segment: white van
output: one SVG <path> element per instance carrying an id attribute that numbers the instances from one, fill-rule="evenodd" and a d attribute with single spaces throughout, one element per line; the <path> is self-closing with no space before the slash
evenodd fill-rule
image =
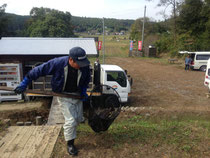
<path id="1" fill-rule="evenodd" d="M 205 75 L 204 85 L 207 87 L 208 87 L 210 93 L 210 58 L 207 63 L 207 67 Z"/>
<path id="2" fill-rule="evenodd" d="M 210 52 L 193 52 L 183 51 L 178 52 L 181 54 L 189 54 L 191 59 L 192 59 L 192 61 L 190 67 L 192 69 L 198 69 L 196 70 L 206 71 L 206 68 L 207 62 L 210 57 Z"/>

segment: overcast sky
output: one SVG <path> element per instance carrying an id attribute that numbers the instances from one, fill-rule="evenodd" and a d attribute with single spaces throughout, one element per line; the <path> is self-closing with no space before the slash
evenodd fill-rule
<path id="1" fill-rule="evenodd" d="M 30 10 L 34 7 L 44 7 L 58 10 L 63 11 L 67 11 L 71 13 L 71 15 L 75 16 L 86 17 L 108 18 L 125 19 L 134 19 L 134 20 L 140 17 L 143 17 L 144 13 L 144 6 L 146 5 L 147 9 L 146 16 L 155 20 L 163 20 L 163 19 L 162 15 L 158 14 L 161 10 L 164 10 L 164 8 L 157 7 L 157 2 L 158 4 L 159 0 L 153 0 L 153 2 L 149 2 L 145 0 L 0 0 L 0 5 L 4 4 L 5 3 L 7 4 L 6 11 L 8 13 L 12 13 L 20 15 L 28 15 L 30 14 Z"/>

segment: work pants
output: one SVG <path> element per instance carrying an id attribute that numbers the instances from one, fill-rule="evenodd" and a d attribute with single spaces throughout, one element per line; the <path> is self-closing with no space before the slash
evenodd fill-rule
<path id="1" fill-rule="evenodd" d="M 65 122 L 63 126 L 64 130 L 64 136 L 66 141 L 68 141 L 76 138 L 76 128 L 79 123 L 82 122 L 83 116 L 83 104 L 81 100 L 79 99 L 75 99 L 62 97 L 58 97 L 58 102 L 61 106 L 63 115 L 65 120 Z"/>
<path id="2" fill-rule="evenodd" d="M 189 64 L 185 64 L 185 70 L 189 70 Z"/>

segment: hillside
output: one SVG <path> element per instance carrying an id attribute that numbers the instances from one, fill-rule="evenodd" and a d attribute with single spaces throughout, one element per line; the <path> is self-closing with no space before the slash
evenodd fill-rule
<path id="1" fill-rule="evenodd" d="M 72 16 L 72 22 L 75 27 L 75 31 L 78 32 L 84 32 L 91 31 L 96 30 L 94 31 L 102 32 L 103 22 L 102 24 L 102 19 L 98 18 L 94 18 L 80 17 Z M 107 29 L 111 32 L 119 32 L 123 30 L 125 31 L 129 30 L 131 26 L 134 22 L 134 20 L 127 20 L 109 19 L 105 19 L 105 25 Z"/>
<path id="2" fill-rule="evenodd" d="M 102 32 L 102 19 L 98 18 L 94 18 L 80 17 L 72 16 L 72 22 L 74 29 L 75 32 L 86 32 L 91 31 Z M 24 31 L 25 25 L 29 19 L 31 17 L 29 16 L 25 16 L 13 14 L 6 13 L 8 14 L 5 15 L 9 17 L 9 23 L 7 36 L 24 36 Z M 109 19 L 105 19 L 105 25 L 108 31 L 109 30 L 111 32 L 119 32 L 123 30 L 124 31 L 128 31 L 133 23 L 134 23 L 134 20 L 127 20 Z"/>

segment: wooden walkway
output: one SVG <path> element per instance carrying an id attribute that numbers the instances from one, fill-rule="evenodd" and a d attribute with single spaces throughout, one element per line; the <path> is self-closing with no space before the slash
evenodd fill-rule
<path id="1" fill-rule="evenodd" d="M 48 119 L 47 125 L 51 125 L 64 124 L 64 117 L 61 110 L 61 105 L 57 102 L 57 98 L 58 97 L 54 96 L 52 102 L 50 111 Z"/>
<path id="2" fill-rule="evenodd" d="M 7 133 L 0 141 L 0 158 L 50 158 L 51 155 L 55 144 L 61 129 L 61 125 L 56 125 L 58 126 L 12 126 L 8 128 L 8 132 Z"/>

